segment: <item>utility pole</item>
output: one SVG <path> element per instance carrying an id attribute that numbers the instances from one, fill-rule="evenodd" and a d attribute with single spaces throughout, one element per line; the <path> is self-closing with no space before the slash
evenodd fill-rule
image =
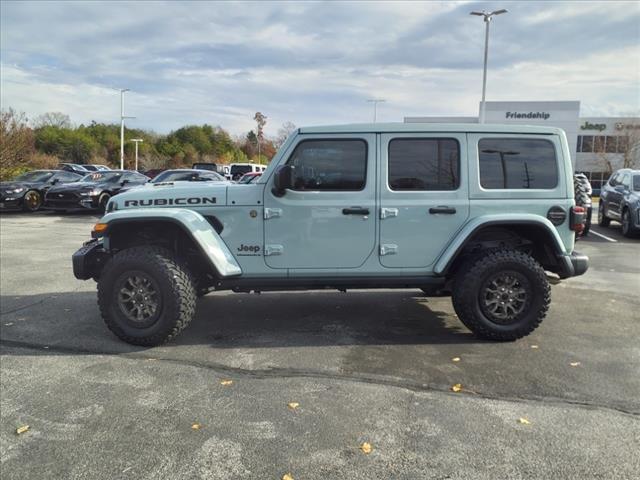
<path id="1" fill-rule="evenodd" d="M 373 123 L 376 123 L 377 119 L 377 104 L 386 102 L 386 100 L 384 99 L 380 99 L 372 98 L 374 99 L 369 99 L 368 98 L 367 103 L 373 103 L 374 110 L 373 111 Z"/>
<path id="2" fill-rule="evenodd" d="M 138 138 L 134 138 L 136 139 L 131 139 L 130 141 L 135 143 L 135 171 L 138 171 L 138 144 L 143 142 L 145 140 Z"/>
<path id="3" fill-rule="evenodd" d="M 482 16 L 484 20 L 486 28 L 485 29 L 484 61 L 483 74 L 482 97 L 479 123 L 485 123 L 485 107 L 486 85 L 487 74 L 488 58 L 489 26 L 493 16 L 503 14 L 509 12 L 505 9 L 498 10 L 488 13 L 483 10 L 482 12 L 474 11 L 470 12 L 470 15 Z"/>
<path id="4" fill-rule="evenodd" d="M 131 90 L 129 89 L 120 89 L 121 103 L 121 116 L 120 149 L 120 169 L 124 171 L 124 120 L 128 118 L 129 120 L 136 117 L 128 117 L 124 115 L 124 93 Z"/>

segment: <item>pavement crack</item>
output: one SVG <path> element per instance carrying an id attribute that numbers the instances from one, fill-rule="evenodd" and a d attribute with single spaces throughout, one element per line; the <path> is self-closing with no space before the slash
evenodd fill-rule
<path id="1" fill-rule="evenodd" d="M 454 393 L 450 391 L 450 387 L 429 383 L 424 383 L 403 379 L 363 374 L 326 372 L 317 370 L 276 367 L 261 369 L 248 369 L 216 363 L 206 363 L 182 359 L 162 358 L 155 356 L 145 355 L 139 352 L 129 352 L 102 350 L 102 351 L 55 345 L 45 345 L 0 338 L 0 346 L 5 347 L 40 351 L 48 353 L 94 355 L 104 355 L 115 356 L 132 360 L 144 360 L 153 359 L 158 361 L 210 370 L 226 375 L 246 377 L 254 379 L 287 378 L 313 378 L 325 380 L 334 380 L 400 388 L 415 392 L 434 392 L 458 397 L 466 395 L 480 399 L 525 403 L 535 403 L 559 406 L 569 406 L 594 410 L 605 410 L 627 415 L 635 419 L 640 419 L 640 410 L 634 410 L 620 406 L 603 404 L 586 400 L 582 401 L 559 397 L 537 396 L 520 396 L 492 394 L 487 392 L 476 391 L 467 393 Z"/>

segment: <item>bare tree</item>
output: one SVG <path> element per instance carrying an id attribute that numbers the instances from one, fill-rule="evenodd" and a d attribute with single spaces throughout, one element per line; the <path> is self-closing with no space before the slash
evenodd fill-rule
<path id="1" fill-rule="evenodd" d="M 33 132 L 28 125 L 28 120 L 24 113 L 19 113 L 11 109 L 0 111 L 0 176 L 4 178 L 7 173 L 8 169 L 25 164 L 34 150 L 34 139 Z"/>
<path id="2" fill-rule="evenodd" d="M 275 139 L 273 143 L 277 150 L 282 146 L 287 139 L 296 129 L 296 125 L 289 121 L 283 123 L 279 130 Z"/>
<path id="3" fill-rule="evenodd" d="M 266 123 L 267 117 L 260 112 L 256 112 L 254 116 L 254 120 L 256 121 L 257 125 L 256 133 L 258 152 L 258 158 L 260 159 L 261 144 L 264 138 L 264 134 L 263 130 Z"/>
<path id="4" fill-rule="evenodd" d="M 623 129 L 622 134 L 616 135 L 617 139 L 616 151 L 612 152 L 609 147 L 605 147 L 604 136 L 594 136 L 594 150 L 599 162 L 610 175 L 616 168 L 636 168 L 640 167 L 640 125 L 631 125 L 623 125 Z M 622 161 L 619 167 L 616 160 L 622 155 Z"/>
<path id="5" fill-rule="evenodd" d="M 69 116 L 60 112 L 47 112 L 35 118 L 33 121 L 34 128 L 40 128 L 48 126 L 51 126 L 59 128 L 71 128 L 71 121 Z"/>

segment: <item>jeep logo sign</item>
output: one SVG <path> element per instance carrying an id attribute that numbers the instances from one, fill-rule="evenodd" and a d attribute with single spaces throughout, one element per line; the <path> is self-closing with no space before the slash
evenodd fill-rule
<path id="1" fill-rule="evenodd" d="M 152 206 L 191 205 L 197 205 L 216 204 L 216 197 L 186 197 L 184 198 L 170 198 L 166 199 L 162 198 L 143 200 L 125 200 L 124 207 L 135 207 Z"/>
<path id="2" fill-rule="evenodd" d="M 585 121 L 585 122 L 581 127 L 582 130 L 593 130 L 602 131 L 606 129 L 606 124 L 593 124 L 587 121 Z"/>

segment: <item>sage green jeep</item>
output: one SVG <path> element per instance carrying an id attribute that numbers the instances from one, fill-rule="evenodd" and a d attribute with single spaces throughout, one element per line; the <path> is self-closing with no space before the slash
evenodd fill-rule
<path id="1" fill-rule="evenodd" d="M 479 337 L 500 341 L 515 340 L 532 332 L 545 317 L 550 301 L 549 275 L 562 279 L 585 273 L 589 258 L 574 251 L 575 234 L 584 227 L 584 209 L 575 206 L 571 160 L 564 131 L 554 128 L 528 126 L 409 124 L 368 124 L 301 128 L 286 141 L 261 177 L 253 184 L 179 182 L 146 185 L 111 198 L 105 215 L 95 226 L 92 239 L 72 256 L 76 278 L 97 280 L 99 308 L 106 325 L 122 340 L 137 345 L 156 345 L 175 337 L 195 317 L 197 297 L 212 291 L 252 292 L 308 289 L 417 288 L 432 296 L 450 295 L 458 318 Z"/>

